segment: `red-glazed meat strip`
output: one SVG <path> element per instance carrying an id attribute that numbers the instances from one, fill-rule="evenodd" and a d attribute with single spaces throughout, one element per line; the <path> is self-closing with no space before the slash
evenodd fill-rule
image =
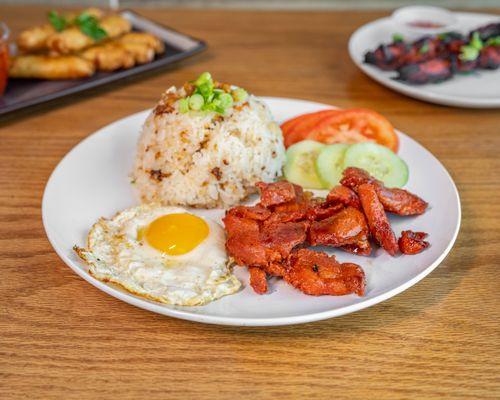
<path id="1" fill-rule="evenodd" d="M 263 222 L 242 216 L 249 215 L 260 217 L 262 213 L 256 212 L 250 207 L 239 206 L 229 210 L 223 220 L 227 234 L 226 247 L 229 254 L 238 265 L 257 266 L 265 270 L 271 275 L 282 276 L 284 269 L 282 264 L 293 248 L 305 242 L 307 238 L 307 233 L 310 223 L 306 221 L 298 222 L 284 222 L 267 223 L 271 218 Z"/>
<path id="2" fill-rule="evenodd" d="M 303 200 L 302 202 L 298 203 L 294 201 L 286 203 L 281 204 L 273 207 L 273 211 L 271 217 L 266 222 L 266 224 L 270 224 L 282 222 L 287 222 L 304 220 L 306 217 L 308 209 L 308 205 L 307 201 Z"/>
<path id="3" fill-rule="evenodd" d="M 236 206 L 230 209 L 230 213 L 237 216 L 242 218 L 246 218 L 259 221 L 263 221 L 271 216 L 271 211 L 259 205 L 254 206 Z"/>
<path id="4" fill-rule="evenodd" d="M 324 220 L 313 222 L 310 229 L 309 238 L 310 244 L 314 246 L 319 245 L 338 247 L 349 245 L 354 245 L 364 254 L 369 253 L 371 249 L 370 244 L 368 240 L 369 232 L 368 226 L 365 217 L 362 212 L 352 207 L 347 207 L 333 216 Z"/>
<path id="5" fill-rule="evenodd" d="M 354 167 L 350 167 L 344 170 L 343 176 L 341 184 L 358 192 L 358 186 L 367 183 L 371 183 L 375 188 L 380 201 L 386 211 L 400 215 L 418 215 L 424 213 L 428 205 L 424 200 L 406 190 L 394 188 L 387 188 L 379 181 L 362 169 Z"/>
<path id="6" fill-rule="evenodd" d="M 272 276 L 283 277 L 286 271 L 286 268 L 283 262 L 272 262 L 267 265 L 267 266 L 262 268 L 268 273 L 266 274 L 268 274 Z"/>
<path id="7" fill-rule="evenodd" d="M 357 187 L 362 184 L 367 183 L 374 183 L 378 185 L 380 182 L 370 175 L 364 170 L 360 168 L 354 167 L 347 167 L 343 172 L 343 176 L 340 182 L 342 185 L 347 187 L 357 192 Z"/>
<path id="8" fill-rule="evenodd" d="M 289 182 L 261 183 L 256 184 L 261 192 L 261 202 L 254 206 L 237 206 L 229 210 L 223 219 L 227 234 L 226 246 L 228 253 L 236 263 L 249 268 L 251 287 L 259 294 L 267 293 L 267 276 L 283 277 L 288 283 L 307 294 L 314 295 L 343 295 L 351 293 L 364 294 L 365 284 L 365 274 L 358 265 L 348 263 L 340 264 L 334 257 L 322 252 L 305 249 L 305 245 L 321 245 L 341 248 L 348 252 L 360 255 L 369 255 L 371 251 L 370 236 L 393 256 L 400 250 L 406 254 L 416 254 L 430 245 L 424 240 L 427 234 L 420 232 L 404 231 L 398 243 L 390 226 L 386 211 L 402 215 L 422 214 L 427 209 L 427 203 L 414 194 L 401 189 L 386 188 L 382 183 L 360 168 L 350 167 L 345 170 L 340 185 L 333 188 L 325 200 L 312 197 L 312 193 L 304 192 L 302 188 Z"/>
<path id="9" fill-rule="evenodd" d="M 398 249 L 398 245 L 394 234 L 389 223 L 387 216 L 379 199 L 374 184 L 366 184 L 358 185 L 358 193 L 364 213 L 365 213 L 371 233 L 375 240 L 392 256 L 396 255 Z"/>
<path id="10" fill-rule="evenodd" d="M 261 244 L 259 225 L 258 221 L 240 217 L 231 209 L 227 213 L 223 220 L 227 234 L 226 247 L 228 252 L 235 260 L 238 265 L 259 265 L 263 266 L 267 265 L 266 251 L 265 247 Z"/>
<path id="11" fill-rule="evenodd" d="M 486 46 L 481 50 L 478 62 L 479 67 L 485 69 L 496 69 L 500 67 L 500 46 Z"/>
<path id="12" fill-rule="evenodd" d="M 314 251 L 307 249 L 300 249 L 293 252 L 290 257 L 287 272 L 284 277 L 288 283 L 305 293 L 311 295 L 343 295 L 355 293 L 361 296 L 364 294 L 365 284 L 365 276 L 363 271 L 358 265 L 349 263 L 341 264 L 337 262 L 334 256 L 329 256 L 325 253 Z"/>
<path id="13" fill-rule="evenodd" d="M 312 198 L 309 202 L 307 207 L 306 218 L 311 221 L 319 221 L 337 214 L 340 210 L 344 208 L 344 205 L 340 203 L 330 204 L 321 199 L 317 198 Z"/>
<path id="14" fill-rule="evenodd" d="M 376 186 L 377 195 L 385 210 L 398 215 L 406 216 L 423 214 L 429 204 L 417 196 L 403 189 L 393 188 L 387 188 L 383 186 Z"/>
<path id="15" fill-rule="evenodd" d="M 258 267 L 249 267 L 250 280 L 250 284 L 254 291 L 259 294 L 265 294 L 267 291 L 267 279 L 265 271 Z"/>
<path id="16" fill-rule="evenodd" d="M 424 232 L 415 232 L 410 230 L 402 231 L 402 234 L 398 241 L 400 251 L 404 254 L 413 255 L 419 253 L 425 249 L 429 246 L 428 242 L 424 240 L 428 235 Z"/>
<path id="17" fill-rule="evenodd" d="M 326 203 L 331 205 L 336 204 L 342 204 L 346 206 L 350 206 L 361 210 L 361 206 L 357 194 L 351 189 L 345 186 L 339 185 L 332 188 L 329 193 L 326 199 Z"/>
<path id="18" fill-rule="evenodd" d="M 303 191 L 301 187 L 286 181 L 279 181 L 281 182 L 269 183 L 260 182 L 255 185 L 259 188 L 261 195 L 261 199 L 260 204 L 264 207 L 269 207 L 297 200 L 297 196 L 301 196 Z"/>
<path id="19" fill-rule="evenodd" d="M 413 61 L 405 65 L 398 69 L 399 75 L 395 78 L 398 80 L 416 84 L 438 83 L 452 78 L 454 73 L 454 66 L 450 60 L 441 58 L 434 58 L 421 61 Z"/>
<path id="20" fill-rule="evenodd" d="M 264 225 L 260 233 L 260 239 L 262 244 L 269 250 L 279 254 L 272 254 L 267 257 L 271 261 L 280 261 L 287 258 L 294 247 L 305 242 L 307 237 L 308 222 L 287 222 L 285 223 L 281 223 Z"/>
<path id="21" fill-rule="evenodd" d="M 407 53 L 408 49 L 405 43 L 401 42 L 398 42 L 385 45 L 380 45 L 376 50 L 367 52 L 365 55 L 365 62 L 371 64 L 375 65 L 380 68 L 384 70 L 394 70 L 400 67 L 404 61 L 404 57 Z"/>

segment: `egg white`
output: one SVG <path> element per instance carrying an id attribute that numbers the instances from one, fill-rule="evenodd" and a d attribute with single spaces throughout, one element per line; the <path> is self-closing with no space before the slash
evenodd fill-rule
<path id="1" fill-rule="evenodd" d="M 168 207 L 155 204 L 144 204 L 120 212 L 110 219 L 101 218 L 91 229 L 88 235 L 86 249 L 75 246 L 75 251 L 89 266 L 89 273 L 101 281 L 112 282 L 121 286 L 133 293 L 163 303 L 188 306 L 202 305 L 221 297 L 235 292 L 240 288 L 241 284 L 229 269 L 228 258 L 225 249 L 225 236 L 223 228 L 217 223 L 207 218 L 203 218 L 209 227 L 209 235 L 195 248 L 186 254 L 173 256 L 163 253 L 148 245 L 146 241 L 138 239 L 138 232 L 156 219 L 164 215 L 175 213 L 189 213 L 184 208 Z"/>

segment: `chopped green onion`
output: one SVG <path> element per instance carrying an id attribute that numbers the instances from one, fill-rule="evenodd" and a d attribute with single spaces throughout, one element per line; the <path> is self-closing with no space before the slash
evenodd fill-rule
<path id="1" fill-rule="evenodd" d="M 219 101 L 215 101 L 215 102 L 210 103 L 203 106 L 202 110 L 207 111 L 213 111 L 222 114 L 224 114 L 226 110 L 225 108 L 221 106 Z"/>
<path id="2" fill-rule="evenodd" d="M 465 45 L 460 48 L 461 54 L 460 52 L 459 58 L 464 61 L 472 61 L 478 58 L 481 50 L 484 46 L 484 44 L 480 37 L 479 32 L 473 32 L 470 42 L 466 45 Z"/>
<path id="3" fill-rule="evenodd" d="M 204 83 L 203 83 L 197 87 L 196 93 L 198 93 L 202 95 L 204 99 L 208 100 L 208 99 L 213 93 L 213 82 L 209 81 Z"/>
<path id="4" fill-rule="evenodd" d="M 197 86 L 199 86 L 205 83 L 209 82 L 213 82 L 211 75 L 209 72 L 204 72 L 198 77 L 194 83 Z"/>
<path id="5" fill-rule="evenodd" d="M 222 104 L 220 99 L 214 99 L 210 104 L 212 105 L 214 109 L 217 107 L 221 106 L 221 104 Z"/>
<path id="6" fill-rule="evenodd" d="M 477 49 L 477 50 L 481 50 L 483 46 L 483 41 L 482 41 L 478 32 L 474 32 L 470 41 L 469 45 Z"/>
<path id="7" fill-rule="evenodd" d="M 243 88 L 238 88 L 231 92 L 230 94 L 220 87 L 215 88 L 215 84 L 209 72 L 203 72 L 196 80 L 191 82 L 195 87 L 194 93 L 189 97 L 179 100 L 179 111 L 185 113 L 191 110 L 213 111 L 221 114 L 225 113 L 227 109 L 232 107 L 235 101 L 243 101 L 247 99 L 248 94 Z"/>
<path id="8" fill-rule="evenodd" d="M 246 100 L 248 98 L 248 94 L 247 91 L 241 88 L 236 88 L 232 93 L 232 94 L 234 101 L 238 102 L 242 102 Z"/>
<path id="9" fill-rule="evenodd" d="M 470 45 L 465 45 L 467 46 L 462 46 L 460 49 L 461 53 L 459 54 L 459 58 L 464 61 L 472 61 L 478 58 L 480 51 L 479 49 Z"/>
<path id="10" fill-rule="evenodd" d="M 212 103 L 211 104 L 211 109 L 217 112 L 217 113 L 224 114 L 226 110 L 226 108 L 224 104 L 223 105 L 223 100 L 219 99 L 214 99 Z"/>
<path id="11" fill-rule="evenodd" d="M 203 106 L 205 102 L 203 96 L 196 93 L 189 97 L 189 105 L 190 109 L 197 111 L 202 109 Z"/>
<path id="12" fill-rule="evenodd" d="M 182 113 L 187 113 L 189 110 L 189 102 L 187 98 L 182 98 L 181 100 L 180 98 L 178 105 L 179 103 L 179 111 Z"/>
<path id="13" fill-rule="evenodd" d="M 426 42 L 420 47 L 419 52 L 419 53 L 424 54 L 428 52 L 429 50 L 429 44 L 430 43 Z"/>
<path id="14" fill-rule="evenodd" d="M 489 38 L 486 43 L 487 46 L 500 46 L 500 36 L 496 36 L 496 37 Z"/>
<path id="15" fill-rule="evenodd" d="M 224 93 L 220 95 L 219 99 L 221 107 L 225 109 L 228 108 L 230 108 L 233 104 L 233 99 L 231 95 L 227 93 Z"/>
<path id="16" fill-rule="evenodd" d="M 215 111 L 216 106 L 215 105 L 214 103 L 205 103 L 202 108 L 203 111 Z"/>
<path id="17" fill-rule="evenodd" d="M 403 35 L 399 33 L 396 33 L 392 35 L 392 38 L 393 42 L 403 42 L 404 40 L 404 39 Z"/>
<path id="18" fill-rule="evenodd" d="M 208 95 L 205 99 L 205 102 L 208 103 L 212 102 L 216 96 L 216 95 L 213 91 L 212 93 Z"/>

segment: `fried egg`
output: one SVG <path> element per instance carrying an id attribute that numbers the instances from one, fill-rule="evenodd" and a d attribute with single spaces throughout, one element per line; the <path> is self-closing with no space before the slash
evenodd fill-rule
<path id="1" fill-rule="evenodd" d="M 89 266 L 89 273 L 100 280 L 117 284 L 137 295 L 168 304 L 190 306 L 201 305 L 237 291 L 242 285 L 231 272 L 225 248 L 225 234 L 223 228 L 216 222 L 189 212 L 185 209 L 176 207 L 166 207 L 156 204 L 144 204 L 120 212 L 110 219 L 101 218 L 90 230 L 87 240 L 87 248 L 74 247 L 77 253 Z"/>

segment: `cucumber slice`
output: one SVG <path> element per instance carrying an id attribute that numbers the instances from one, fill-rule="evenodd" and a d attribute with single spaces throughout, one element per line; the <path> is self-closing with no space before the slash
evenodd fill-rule
<path id="1" fill-rule="evenodd" d="M 344 168 L 351 166 L 362 168 L 376 178 L 380 180 L 388 187 L 402 187 L 407 183 L 409 173 L 407 165 L 402 159 L 389 149 L 384 146 L 369 142 L 363 142 L 351 146 L 346 152 L 344 158 Z"/>
<path id="2" fill-rule="evenodd" d="M 322 189 L 323 185 L 316 172 L 315 165 L 316 159 L 318 155 L 325 146 L 318 142 L 310 140 L 304 140 L 289 147 L 286 152 L 286 161 L 284 169 L 285 178 L 290 182 L 297 184 L 305 188 L 314 189 Z"/>
<path id="3" fill-rule="evenodd" d="M 321 151 L 316 160 L 316 170 L 324 188 L 329 189 L 339 184 L 344 168 L 344 155 L 349 146 L 348 144 L 333 144 L 324 147 Z"/>

